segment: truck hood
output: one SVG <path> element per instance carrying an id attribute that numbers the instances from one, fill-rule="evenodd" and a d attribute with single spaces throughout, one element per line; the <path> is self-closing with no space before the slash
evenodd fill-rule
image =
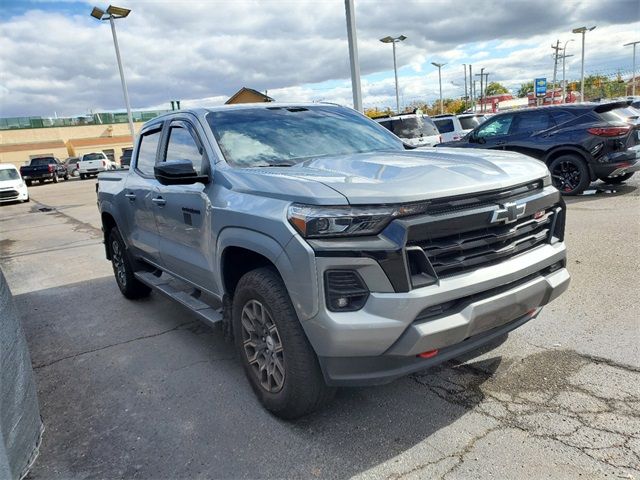
<path id="1" fill-rule="evenodd" d="M 256 175 L 278 178 L 277 184 L 287 178 L 319 182 L 344 196 L 350 204 L 403 203 L 472 193 L 503 188 L 542 178 L 548 175 L 547 167 L 541 162 L 518 153 L 487 150 L 468 150 L 439 148 L 423 150 L 374 152 L 335 157 L 325 157 L 309 160 L 290 167 L 276 167 L 244 169 Z M 327 198 L 321 198 L 316 203 L 326 203 Z"/>

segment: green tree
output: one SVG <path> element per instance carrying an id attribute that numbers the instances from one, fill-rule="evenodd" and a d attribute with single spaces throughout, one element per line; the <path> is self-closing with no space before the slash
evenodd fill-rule
<path id="1" fill-rule="evenodd" d="M 534 89 L 533 81 L 522 83 L 516 95 L 520 98 L 526 97 L 528 93 L 533 93 Z"/>
<path id="2" fill-rule="evenodd" d="M 486 95 L 490 95 L 503 94 L 509 93 L 509 90 L 501 84 L 497 82 L 492 82 L 487 85 L 486 90 Z"/>

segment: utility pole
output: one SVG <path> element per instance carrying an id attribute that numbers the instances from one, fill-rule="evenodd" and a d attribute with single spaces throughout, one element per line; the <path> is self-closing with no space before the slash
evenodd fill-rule
<path id="1" fill-rule="evenodd" d="M 562 58 L 562 94 L 563 98 L 562 99 L 562 103 L 566 103 L 566 86 L 565 65 L 565 60 L 566 58 L 574 56 L 575 55 L 566 55 L 563 51 L 563 55 L 559 58 Z"/>
<path id="2" fill-rule="evenodd" d="M 473 112 L 475 109 L 474 101 L 475 91 L 475 83 L 473 79 L 472 69 L 472 65 L 470 63 L 469 68 L 469 85 L 471 101 L 470 103 L 471 109 Z"/>
<path id="3" fill-rule="evenodd" d="M 484 111 L 483 97 L 484 91 L 483 87 L 484 71 L 484 67 L 482 67 L 480 73 L 475 75 L 480 77 L 480 106 L 481 112 Z"/>
<path id="4" fill-rule="evenodd" d="M 554 104 L 555 96 L 556 85 L 557 67 L 557 63 L 559 58 L 559 54 L 558 52 L 560 49 L 559 44 L 559 40 L 557 40 L 556 45 L 551 45 L 551 47 L 554 51 L 553 55 L 554 59 L 554 65 L 552 85 L 552 93 L 551 104 L 553 105 Z"/>
<path id="5" fill-rule="evenodd" d="M 640 41 L 635 41 L 637 42 L 631 42 L 623 45 L 623 46 L 627 46 L 632 45 L 633 47 L 633 51 L 632 72 L 632 95 L 635 96 L 636 86 L 636 44 L 640 43 Z M 625 93 L 626 95 L 626 90 Z"/>
<path id="6" fill-rule="evenodd" d="M 354 0 L 345 0 L 346 21 L 347 25 L 348 43 L 350 63 L 352 89 L 354 109 L 360 112 L 363 112 L 360 76 L 360 70 L 359 66 L 355 17 Z"/>
<path id="7" fill-rule="evenodd" d="M 464 102 L 465 108 L 466 110 L 468 100 L 467 89 L 467 79 L 466 64 L 463 64 L 464 80 L 465 89 L 464 92 Z"/>

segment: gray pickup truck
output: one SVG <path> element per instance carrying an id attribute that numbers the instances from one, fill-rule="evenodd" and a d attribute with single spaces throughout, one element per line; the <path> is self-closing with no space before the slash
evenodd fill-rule
<path id="1" fill-rule="evenodd" d="M 112 262 L 117 284 L 126 298 L 141 298 L 154 289 L 171 297 L 207 323 L 220 325 L 233 337 L 247 377 L 262 405 L 278 416 L 291 419 L 309 413 L 331 399 L 336 386 L 379 385 L 486 346 L 535 317 L 543 306 L 565 291 L 569 283 L 564 240 L 565 206 L 543 163 L 517 153 L 452 149 L 414 150 L 384 128 L 351 109 L 325 104 L 285 104 L 269 103 L 172 112 L 145 123 L 137 139 L 129 171 L 100 173 L 97 198 L 102 219 L 107 258 Z"/>

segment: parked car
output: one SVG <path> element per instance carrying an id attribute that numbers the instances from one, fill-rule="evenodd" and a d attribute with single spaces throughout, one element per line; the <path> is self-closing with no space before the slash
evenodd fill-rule
<path id="1" fill-rule="evenodd" d="M 487 152 L 453 149 L 413 149 L 382 127 L 354 110 L 334 105 L 265 103 L 176 111 L 150 120 L 140 130 L 129 171 L 106 172 L 98 177 L 98 206 L 101 216 L 107 257 L 112 263 L 117 285 L 125 298 L 144 298 L 153 288 L 169 296 L 207 323 L 224 325 L 222 330 L 233 336 L 245 373 L 258 398 L 268 410 L 281 417 L 294 418 L 313 411 L 330 399 L 337 385 L 378 385 L 473 351 L 536 317 L 541 308 L 568 287 L 564 238 L 565 206 L 543 163 L 514 152 Z"/>
<path id="2" fill-rule="evenodd" d="M 15 165 L 6 163 L 0 163 L 0 203 L 18 201 L 29 202 L 29 197 L 28 188 Z"/>
<path id="3" fill-rule="evenodd" d="M 128 168 L 131 162 L 132 148 L 123 148 L 122 151 L 123 152 L 120 158 L 120 164 L 121 168 Z"/>
<path id="4" fill-rule="evenodd" d="M 605 104 L 587 103 L 541 107 L 497 114 L 472 131 L 459 141 L 446 143 L 439 146 L 507 150 L 526 154 L 544 162 L 551 172 L 554 185 L 565 195 L 574 195 L 582 193 L 592 181 L 597 179 L 614 184 L 621 183 L 630 178 L 640 167 L 640 125 L 620 121 L 627 106 L 626 101 Z"/>
<path id="5" fill-rule="evenodd" d="M 374 120 L 400 138 L 409 145 L 416 147 L 432 147 L 441 142 L 442 138 L 433 120 L 429 116 L 422 114 L 409 113 L 383 117 L 379 117 Z"/>
<path id="6" fill-rule="evenodd" d="M 459 140 L 470 131 L 484 122 L 488 118 L 483 114 L 463 114 L 457 115 L 443 114 L 434 116 L 432 118 L 441 135 L 443 142 Z"/>
<path id="7" fill-rule="evenodd" d="M 65 180 L 69 180 L 69 175 L 65 166 L 57 158 L 50 156 L 45 156 L 43 157 L 33 158 L 25 165 L 20 168 L 20 173 L 27 186 L 31 186 L 33 181 L 37 180 L 39 183 L 43 183 L 47 180 L 51 180 L 53 183 L 57 183 L 61 177 Z"/>
<path id="8" fill-rule="evenodd" d="M 101 172 L 115 169 L 114 164 L 103 152 L 93 152 L 82 155 L 78 164 L 79 175 L 82 180 L 92 176 L 96 176 Z"/>
<path id="9" fill-rule="evenodd" d="M 78 164 L 80 160 L 78 157 L 70 157 L 65 160 L 64 164 L 68 174 L 73 177 L 78 177 L 79 175 L 79 166 Z"/>

